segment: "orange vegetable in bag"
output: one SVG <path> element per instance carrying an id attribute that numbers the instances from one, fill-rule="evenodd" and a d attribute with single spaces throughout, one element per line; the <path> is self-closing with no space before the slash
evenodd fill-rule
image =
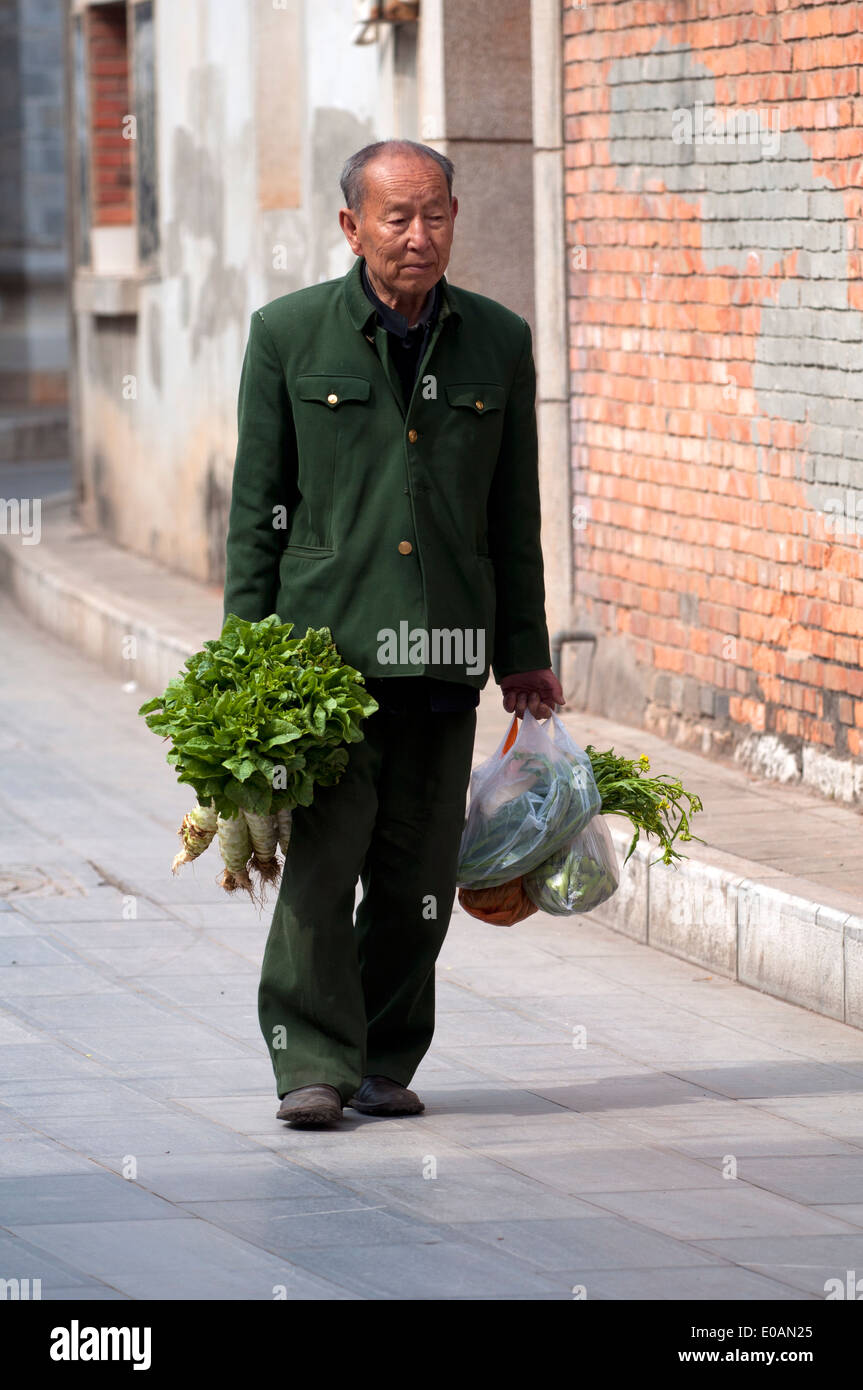
<path id="1" fill-rule="evenodd" d="M 518 877 L 502 885 L 475 889 L 459 888 L 458 899 L 460 904 L 470 915 L 494 925 L 513 925 L 533 914 L 539 909 L 530 899 L 524 889 L 522 878 Z"/>

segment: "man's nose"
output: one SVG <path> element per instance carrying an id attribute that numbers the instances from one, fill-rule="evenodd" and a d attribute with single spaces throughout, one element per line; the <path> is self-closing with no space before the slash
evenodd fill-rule
<path id="1" fill-rule="evenodd" d="M 411 223 L 409 230 L 409 240 L 412 245 L 420 248 L 427 247 L 430 243 L 430 239 L 423 219 L 417 217 Z"/>

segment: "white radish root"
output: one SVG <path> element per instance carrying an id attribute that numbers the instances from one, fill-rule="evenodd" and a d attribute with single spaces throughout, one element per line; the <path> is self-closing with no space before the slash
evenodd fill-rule
<path id="1" fill-rule="evenodd" d="M 289 844 L 291 835 L 292 823 L 292 813 L 290 808 L 282 808 L 277 811 L 276 815 L 278 830 L 278 841 L 279 847 L 286 856 Z"/>
<path id="2" fill-rule="evenodd" d="M 217 831 L 217 813 L 212 803 L 207 807 L 201 806 L 199 802 L 191 811 L 186 813 L 178 833 L 181 839 L 183 847 L 172 862 L 172 873 L 176 874 L 183 863 L 191 862 L 202 854 L 209 846 Z"/>
<path id="3" fill-rule="evenodd" d="M 250 868 L 258 873 L 263 884 L 273 882 L 278 876 L 281 867 L 277 856 L 278 840 L 277 816 L 273 815 L 264 815 L 244 810 L 243 815 L 247 824 L 253 851 Z"/>
<path id="4" fill-rule="evenodd" d="M 225 869 L 218 881 L 225 890 L 231 893 L 241 888 L 254 897 L 252 883 L 247 870 L 247 865 L 252 853 L 252 844 L 248 826 L 242 812 L 238 810 L 237 814 L 227 818 L 219 814 L 217 829 L 219 844 Z"/>

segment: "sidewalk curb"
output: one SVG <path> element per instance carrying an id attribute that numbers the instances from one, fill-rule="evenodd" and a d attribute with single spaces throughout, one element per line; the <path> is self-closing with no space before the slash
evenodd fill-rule
<path id="1" fill-rule="evenodd" d="M 710 847 L 693 844 L 690 857 L 674 868 L 654 863 L 656 850 L 641 841 L 622 874 L 617 894 L 591 915 L 610 929 L 724 977 L 857 1028 L 863 1028 L 863 917 L 847 894 L 826 892 L 827 903 L 812 896 L 816 884 Z M 117 675 L 136 682 L 143 700 L 161 691 L 191 653 L 221 630 L 221 591 L 175 574 L 80 528 L 72 516 L 68 495 L 44 503 L 49 542 L 26 547 L 18 537 L 0 535 L 0 583 L 32 621 Z M 621 865 L 632 835 L 611 820 L 610 826 Z"/>
<path id="2" fill-rule="evenodd" d="M 621 876 L 619 891 L 592 914 L 599 922 L 624 935 L 758 990 L 858 1028 L 863 1028 L 863 917 L 845 908 L 820 903 L 811 896 L 811 885 L 790 875 L 771 875 L 767 882 L 761 866 L 716 849 L 698 847 L 674 869 L 657 862 L 655 849 L 641 841 Z M 632 836 L 612 826 L 612 836 L 622 864 Z"/>

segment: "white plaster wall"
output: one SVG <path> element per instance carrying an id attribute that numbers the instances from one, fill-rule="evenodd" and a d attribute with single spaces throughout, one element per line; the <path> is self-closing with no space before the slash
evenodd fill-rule
<path id="1" fill-rule="evenodd" d="M 254 308 L 280 294 L 345 272 L 353 259 L 338 226 L 338 174 L 348 153 L 381 134 L 390 91 L 379 70 L 387 55 L 377 48 L 352 45 L 352 7 L 343 0 L 300 0 L 300 53 L 284 52 L 285 80 L 302 84 L 301 206 L 263 213 L 258 208 L 255 123 L 255 0 L 184 0 L 183 4 L 157 6 L 157 100 L 160 248 L 158 275 L 140 284 L 137 316 L 96 322 L 90 312 L 79 313 L 83 517 L 119 543 L 196 577 L 220 582 L 236 430 L 236 397 L 249 317 Z"/>

